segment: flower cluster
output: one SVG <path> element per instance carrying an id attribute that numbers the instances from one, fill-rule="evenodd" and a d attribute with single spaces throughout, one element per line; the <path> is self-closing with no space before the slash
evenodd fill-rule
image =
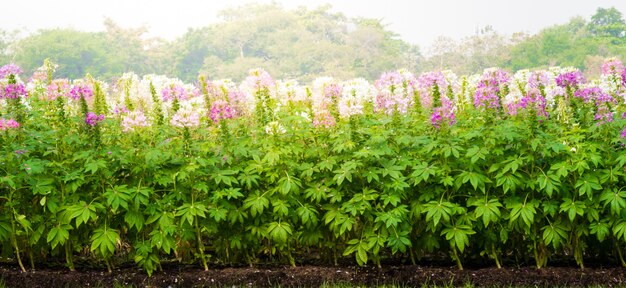
<path id="1" fill-rule="evenodd" d="M 78 82 L 80 83 L 76 83 L 71 87 L 70 92 L 70 98 L 77 101 L 81 99 L 82 96 L 85 100 L 91 99 L 92 98 L 94 94 L 93 90 L 90 85 L 84 82 Z"/>
<path id="2" fill-rule="evenodd" d="M 161 90 L 162 98 L 162 100 L 165 102 L 173 101 L 174 99 L 183 100 L 187 100 L 189 97 L 185 88 L 183 85 L 175 83 L 171 83 L 173 84 L 167 85 Z"/>
<path id="3" fill-rule="evenodd" d="M 0 67 L 0 79 L 2 79 L 8 77 L 9 75 L 13 75 L 16 76 L 22 73 L 23 72 L 20 67 L 15 64 L 11 63 L 12 64 L 3 65 L 5 66 Z"/>
<path id="4" fill-rule="evenodd" d="M 390 115 L 396 112 L 402 114 L 406 114 L 408 110 L 413 104 L 413 96 L 414 86 L 416 81 L 411 73 L 391 72 L 386 72 L 374 83 L 379 93 L 376 97 L 376 107 L 377 111 L 383 111 L 387 114 Z"/>
<path id="5" fill-rule="evenodd" d="M 272 87 L 276 84 L 273 79 L 268 72 L 260 68 L 252 69 L 248 71 L 249 76 L 247 76 L 243 83 L 246 87 L 254 92 Z"/>
<path id="6" fill-rule="evenodd" d="M 508 89 L 508 84 L 510 79 L 506 71 L 496 68 L 486 70 L 481 79 L 479 80 L 474 97 L 474 106 L 477 108 L 482 108 L 497 109 L 501 107 L 500 101 L 501 93 L 505 92 L 502 90 Z"/>
<path id="7" fill-rule="evenodd" d="M 187 108 L 185 109 L 181 109 L 176 112 L 170 121 L 171 125 L 182 128 L 192 128 L 200 126 L 200 114 L 196 111 L 192 109 Z"/>
<path id="8" fill-rule="evenodd" d="M 456 119 L 454 111 L 454 104 L 449 98 L 444 96 L 441 99 L 442 106 L 434 108 L 431 117 L 431 122 L 434 127 L 438 129 L 444 124 L 451 125 L 456 124 Z"/>
<path id="9" fill-rule="evenodd" d="M 433 106 L 433 101 L 446 93 L 448 85 L 448 81 L 446 80 L 445 75 L 441 72 L 428 72 L 424 73 L 418 77 L 417 82 L 420 94 L 420 98 L 422 107 L 429 109 Z"/>
<path id="10" fill-rule="evenodd" d="M 549 113 L 547 112 L 546 107 L 547 101 L 541 94 L 539 88 L 530 88 L 526 95 L 521 98 L 517 101 L 508 104 L 508 113 L 514 116 L 519 114 L 519 112 L 524 110 L 529 111 L 534 111 L 537 117 L 545 119 L 549 118 Z"/>
<path id="11" fill-rule="evenodd" d="M 105 116 L 101 114 L 99 115 L 98 115 L 93 112 L 88 112 L 85 118 L 85 123 L 90 126 L 93 127 L 97 125 L 98 123 L 102 122 L 105 118 Z"/>
<path id="12" fill-rule="evenodd" d="M 602 74 L 606 75 L 611 74 L 619 74 L 624 71 L 624 66 L 621 61 L 617 58 L 609 58 L 604 61 L 604 62 L 602 66 Z"/>
<path id="13" fill-rule="evenodd" d="M 21 83 L 14 83 L 4 84 L 4 85 L 0 83 L 0 99 L 17 99 L 21 97 L 25 97 L 28 95 L 25 86 Z"/>
<path id="14" fill-rule="evenodd" d="M 557 76 L 556 80 L 556 84 L 560 87 L 566 88 L 568 87 L 572 88 L 576 88 L 580 85 L 585 83 L 586 81 L 584 77 L 580 71 L 576 70 L 577 71 L 566 72 L 561 74 Z"/>
<path id="15" fill-rule="evenodd" d="M 53 101 L 60 97 L 67 97 L 67 96 L 70 92 L 70 87 L 69 80 L 65 79 L 54 79 L 46 88 L 45 99 L 50 100 L 48 101 Z"/>
<path id="16" fill-rule="evenodd" d="M 313 126 L 316 127 L 322 127 L 329 128 L 336 125 L 336 121 L 334 117 L 327 111 L 322 111 L 324 112 L 316 113 L 313 120 Z"/>
<path id="17" fill-rule="evenodd" d="M 226 100 L 218 100 L 213 103 L 213 104 L 210 111 L 210 116 L 211 120 L 215 123 L 220 123 L 218 122 L 222 119 L 229 119 L 234 117 L 235 116 L 235 112 Z"/>
<path id="18" fill-rule="evenodd" d="M 366 102 L 370 102 L 373 98 L 373 88 L 365 79 L 359 78 L 344 83 L 341 97 L 338 101 L 338 111 L 341 118 L 350 118 L 350 116 L 364 113 L 363 109 Z"/>
<path id="19" fill-rule="evenodd" d="M 8 119 L 0 118 L 0 131 L 5 131 L 11 129 L 16 129 L 20 127 L 20 124 L 16 121 L 13 119 Z"/>
<path id="20" fill-rule="evenodd" d="M 136 129 L 150 126 L 150 124 L 147 119 L 146 115 L 141 111 L 134 111 L 127 114 L 123 119 L 121 124 L 123 132 L 131 132 L 136 131 Z"/>

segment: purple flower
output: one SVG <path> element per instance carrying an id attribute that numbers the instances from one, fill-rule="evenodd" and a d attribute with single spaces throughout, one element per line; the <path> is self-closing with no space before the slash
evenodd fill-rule
<path id="1" fill-rule="evenodd" d="M 210 113 L 210 117 L 214 123 L 218 123 L 221 119 L 228 119 L 233 118 L 235 114 L 233 109 L 230 107 L 229 103 L 223 100 L 219 100 L 214 102 L 211 108 Z"/>
<path id="2" fill-rule="evenodd" d="M 442 105 L 441 107 L 437 107 L 433 109 L 433 113 L 431 115 L 431 122 L 434 127 L 438 129 L 444 124 L 451 125 L 455 124 L 456 121 L 453 102 L 445 96 L 441 98 Z"/>
<path id="3" fill-rule="evenodd" d="M 72 86 L 72 87 L 70 91 L 70 96 L 72 99 L 77 101 L 81 99 L 81 96 L 85 98 L 85 100 L 90 99 L 93 95 L 93 91 L 91 87 L 86 83 L 77 83 Z"/>
<path id="4" fill-rule="evenodd" d="M 574 97 L 582 99 L 584 103 L 588 103 L 593 102 L 598 106 L 603 103 L 618 103 L 613 97 L 606 93 L 599 87 L 587 87 L 579 90 L 574 93 Z"/>
<path id="5" fill-rule="evenodd" d="M 518 102 L 508 104 L 508 110 L 511 115 L 517 115 L 520 110 L 526 110 L 535 111 L 537 116 L 541 118 L 546 118 L 550 117 L 546 109 L 547 100 L 541 95 L 540 91 L 536 88 L 531 88 L 525 96 L 521 98 Z"/>
<path id="6" fill-rule="evenodd" d="M 21 97 L 26 97 L 27 93 L 24 85 L 20 83 L 15 83 L 17 84 L 6 84 L 6 86 L 2 86 L 0 85 L 2 89 L 0 89 L 0 99 L 4 98 L 9 99 L 17 99 Z"/>
<path id="7" fill-rule="evenodd" d="M 23 72 L 20 67 L 13 63 L 5 65 L 1 67 L 0 68 L 0 78 L 5 78 L 10 75 L 17 75 Z"/>
<path id="8" fill-rule="evenodd" d="M 477 108 L 485 107 L 491 109 L 496 109 L 500 108 L 500 92 L 508 85 L 510 78 L 504 70 L 500 69 L 493 69 L 485 72 L 478 84 L 474 97 L 474 106 Z"/>
<path id="9" fill-rule="evenodd" d="M 19 149 L 21 150 L 17 150 L 16 149 L 15 154 L 20 155 L 22 155 L 28 152 L 28 150 L 23 150 Z"/>
<path id="10" fill-rule="evenodd" d="M 622 72 L 621 76 L 622 80 L 622 83 L 625 87 L 626 85 L 626 67 Z"/>
<path id="11" fill-rule="evenodd" d="M 569 72 L 563 73 L 558 76 L 557 75 L 556 81 L 557 85 L 564 88 L 569 87 L 575 88 L 579 85 L 585 83 L 586 81 L 584 77 L 580 71 L 572 71 L 574 72 Z"/>
<path id="12" fill-rule="evenodd" d="M 626 138 L 626 127 L 624 127 L 624 129 L 621 133 L 621 137 L 624 138 Z"/>
<path id="13" fill-rule="evenodd" d="M 92 112 L 88 112 L 85 118 L 85 123 L 88 125 L 93 127 L 97 125 L 97 124 L 105 119 L 105 116 L 101 114 L 100 115 L 96 115 L 96 114 Z"/>
<path id="14" fill-rule="evenodd" d="M 313 126 L 317 128 L 322 127 L 329 128 L 336 125 L 336 121 L 334 117 L 331 115 L 329 111 L 323 111 L 315 114 L 313 122 Z"/>
<path id="15" fill-rule="evenodd" d="M 422 107 L 426 108 L 430 108 L 433 104 L 434 92 L 436 87 L 440 96 L 445 94 L 448 88 L 448 82 L 445 77 L 444 73 L 437 71 L 439 72 L 428 72 L 423 74 L 418 77 L 417 81 L 417 85 L 419 89 Z"/>

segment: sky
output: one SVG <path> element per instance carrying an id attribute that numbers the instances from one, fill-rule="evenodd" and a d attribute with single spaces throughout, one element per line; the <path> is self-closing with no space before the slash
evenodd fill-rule
<path id="1" fill-rule="evenodd" d="M 349 17 L 362 17 L 380 19 L 387 29 L 396 33 L 405 41 L 427 49 L 440 35 L 457 40 L 473 35 L 480 28 L 490 24 L 498 33 L 509 35 L 517 32 L 536 33 L 548 26 L 565 23 L 574 16 L 581 16 L 588 20 L 596 11 L 598 7 L 608 8 L 613 6 L 626 16 L 626 0 L 620 0 L 412 0 L 386 0 L 382 1 L 360 0 L 233 0 L 227 1 L 201 0 L 5 0 L 0 0 L 0 6 L 7 7 L 1 3 L 10 1 L 11 13 L 4 13 L 0 19 L 0 29 L 11 31 L 17 29 L 21 30 L 23 35 L 47 28 L 72 28 L 85 31 L 104 31 L 103 21 L 107 16 L 126 29 L 146 25 L 149 29 L 149 36 L 158 36 L 172 41 L 182 35 L 190 28 L 202 27 L 219 21 L 218 12 L 226 8 L 240 6 L 250 2 L 267 3 L 276 2 L 288 9 L 294 9 L 300 6 L 312 8 L 331 3 L 333 12 L 340 12 Z"/>

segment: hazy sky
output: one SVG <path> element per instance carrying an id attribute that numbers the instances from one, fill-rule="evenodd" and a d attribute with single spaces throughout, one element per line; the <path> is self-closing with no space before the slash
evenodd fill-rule
<path id="1" fill-rule="evenodd" d="M 420 45 L 423 49 L 428 47 L 437 37 L 441 35 L 459 39 L 473 34 L 479 26 L 491 25 L 498 32 L 508 34 L 519 32 L 535 33 L 547 26 L 564 23 L 574 16 L 579 15 L 589 19 L 595 12 L 598 7 L 614 7 L 626 15 L 626 0 L 428 0 L 386 0 L 382 1 L 360 0 L 275 0 L 282 5 L 291 9 L 302 5 L 312 8 L 328 3 L 333 6 L 333 11 L 341 12 L 350 17 L 364 17 L 380 19 L 391 30 L 397 33 L 408 42 Z M 31 32 L 44 28 L 68 27 L 88 31 L 103 31 L 103 19 L 108 16 L 124 28 L 136 27 L 145 24 L 150 28 L 150 35 L 163 37 L 171 40 L 181 35 L 190 27 L 201 27 L 218 21 L 217 12 L 228 7 L 235 7 L 251 2 L 269 3 L 273 1 L 249 0 L 215 1 L 211 0 L 178 0 L 172 1 L 160 0 L 0 0 L 0 2 L 9 2 L 9 13 L 5 10 L 0 20 L 0 29 L 8 30 L 21 29 Z M 1 5 L 5 9 L 8 5 Z"/>

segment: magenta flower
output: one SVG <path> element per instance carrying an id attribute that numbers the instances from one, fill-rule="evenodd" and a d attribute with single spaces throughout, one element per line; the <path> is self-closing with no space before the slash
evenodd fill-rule
<path id="1" fill-rule="evenodd" d="M 0 68 L 0 78 L 5 78 L 10 75 L 17 75 L 22 73 L 23 72 L 20 67 L 13 63 L 5 65 L 1 67 Z"/>
<path id="2" fill-rule="evenodd" d="M 91 87 L 86 83 L 75 83 L 72 87 L 70 91 L 70 98 L 77 101 L 81 99 L 81 96 L 85 98 L 85 100 L 90 99 L 93 95 L 93 91 Z"/>
<path id="3" fill-rule="evenodd" d="M 547 101 L 541 94 L 538 88 L 531 88 L 525 96 L 521 98 L 518 102 L 508 104 L 508 110 L 510 114 L 514 116 L 518 114 L 520 110 L 527 110 L 534 111 L 538 117 L 548 119 L 549 115 L 546 108 Z"/>
<path id="4" fill-rule="evenodd" d="M 214 123 L 218 123 L 221 119 L 229 119 L 234 117 L 235 115 L 234 109 L 232 109 L 228 102 L 223 100 L 218 100 L 213 103 L 213 104 L 210 111 L 210 117 Z"/>
<path id="5" fill-rule="evenodd" d="M 621 133 L 621 137 L 624 138 L 626 138 L 626 127 L 624 127 L 624 129 Z"/>
<path id="6" fill-rule="evenodd" d="M 375 86 L 378 91 L 376 98 L 376 111 L 383 111 L 387 114 L 390 115 L 396 112 L 403 114 L 407 113 L 408 109 L 413 105 L 413 96 L 415 80 L 412 74 L 408 73 L 403 74 L 399 72 L 396 71 L 392 72 L 386 72 L 375 82 Z"/>
<path id="7" fill-rule="evenodd" d="M 569 72 L 563 73 L 558 76 L 557 75 L 556 81 L 557 85 L 564 88 L 568 87 L 572 88 L 576 88 L 581 84 L 585 83 L 586 81 L 584 77 L 580 71 L 572 71 L 574 72 Z"/>
<path id="8" fill-rule="evenodd" d="M 625 87 L 626 85 L 626 67 L 622 72 L 621 76 L 622 80 L 622 83 Z"/>
<path id="9" fill-rule="evenodd" d="M 420 94 L 421 106 L 428 109 L 432 107 L 433 103 L 434 93 L 436 86 L 439 96 L 445 95 L 449 85 L 447 80 L 442 72 L 436 71 L 438 72 L 428 72 L 421 75 L 417 78 L 417 84 Z"/>
<path id="10" fill-rule="evenodd" d="M 0 89 L 0 99 L 17 99 L 21 97 L 26 97 L 27 93 L 24 85 L 20 83 L 15 83 L 17 84 L 7 84 L 4 86 L 0 85 L 2 89 Z"/>
<path id="11" fill-rule="evenodd" d="M 437 107 L 433 109 L 433 113 L 431 115 L 431 122 L 434 127 L 438 129 L 445 124 L 450 126 L 456 123 L 456 119 L 454 111 L 454 105 L 452 101 L 445 96 L 441 98 L 442 105 L 441 107 Z"/>
<path id="12" fill-rule="evenodd" d="M 92 127 L 96 126 L 97 124 L 105 119 L 105 116 L 101 114 L 100 115 L 96 115 L 96 114 L 92 112 L 88 112 L 85 118 L 85 123 L 88 125 Z"/>
<path id="13" fill-rule="evenodd" d="M 16 129 L 20 127 L 20 124 L 16 121 L 13 119 L 8 119 L 0 118 L 0 131 L 5 131 L 11 129 Z"/>
<path id="14" fill-rule="evenodd" d="M 474 106 L 477 108 L 482 108 L 496 109 L 500 108 L 500 94 L 502 90 L 506 88 L 510 80 L 510 78 L 504 70 L 498 69 L 493 69 L 485 72 L 478 84 L 474 97 Z"/>

